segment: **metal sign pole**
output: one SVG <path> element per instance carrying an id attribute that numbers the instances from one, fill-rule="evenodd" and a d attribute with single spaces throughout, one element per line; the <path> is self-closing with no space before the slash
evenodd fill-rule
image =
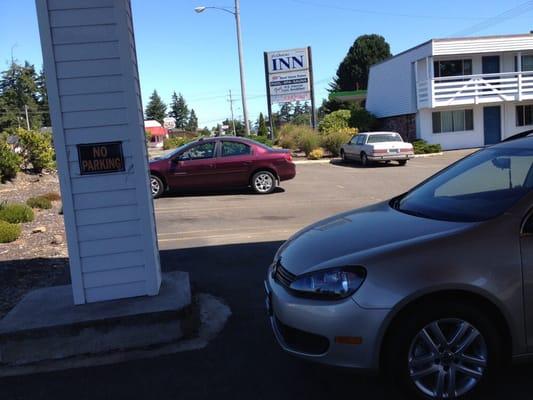
<path id="1" fill-rule="evenodd" d="M 265 76 L 267 96 L 267 100 L 268 114 L 270 129 L 270 139 L 274 141 L 274 126 L 272 112 L 272 108 L 270 88 L 269 81 L 268 57 L 268 53 L 264 51 L 264 56 Z"/>
<path id="2" fill-rule="evenodd" d="M 310 86 L 311 108 L 311 125 L 313 129 L 316 129 L 316 108 L 315 104 L 314 83 L 313 75 L 312 54 L 311 48 L 309 45 L 307 48 L 308 53 L 309 71 Z"/>

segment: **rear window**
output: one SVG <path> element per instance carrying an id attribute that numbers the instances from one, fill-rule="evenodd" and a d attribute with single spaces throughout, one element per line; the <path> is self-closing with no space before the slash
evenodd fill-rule
<path id="1" fill-rule="evenodd" d="M 390 142 L 401 142 L 403 141 L 400 135 L 396 134 L 382 134 L 378 135 L 369 135 L 367 142 L 367 144 L 377 143 Z"/>

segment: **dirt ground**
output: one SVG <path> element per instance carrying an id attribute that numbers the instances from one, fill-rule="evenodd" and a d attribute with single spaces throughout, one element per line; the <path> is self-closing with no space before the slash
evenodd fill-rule
<path id="1" fill-rule="evenodd" d="M 60 213 L 61 209 L 61 201 L 54 201 L 52 209 L 46 210 L 34 210 L 35 218 L 33 222 L 22 224 L 22 236 L 14 242 L 0 245 L 0 319 L 30 290 L 35 288 L 68 283 L 67 264 L 67 250 L 64 229 L 63 217 Z M 40 175 L 20 173 L 12 183 L 0 184 L 0 202 L 16 203 L 23 203 L 30 197 L 41 195 L 51 192 L 59 193 L 59 184 L 57 175 L 53 173 L 47 173 Z"/>

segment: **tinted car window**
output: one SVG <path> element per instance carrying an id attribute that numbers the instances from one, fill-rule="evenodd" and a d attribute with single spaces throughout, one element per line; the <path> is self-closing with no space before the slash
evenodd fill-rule
<path id="1" fill-rule="evenodd" d="M 236 156 L 243 155 L 247 155 L 251 153 L 251 148 L 247 145 L 239 142 L 223 141 L 222 144 L 222 157 Z"/>
<path id="2" fill-rule="evenodd" d="M 532 174 L 533 156 L 533 150 L 511 149 L 488 149 L 479 152 L 450 167 L 411 191 L 403 198 L 393 204 L 398 210 L 411 214 L 434 219 L 469 222 L 486 220 L 501 214 L 532 190 L 533 184 Z"/>
<path id="3" fill-rule="evenodd" d="M 359 145 L 363 145 L 365 143 L 366 137 L 365 135 L 362 135 L 357 137 L 357 141 L 356 144 Z"/>
<path id="4" fill-rule="evenodd" d="M 375 143 L 392 142 L 402 142 L 402 138 L 398 135 L 394 134 L 382 134 L 378 135 L 370 135 L 367 142 L 369 144 Z"/>
<path id="5" fill-rule="evenodd" d="M 209 142 L 194 146 L 183 153 L 180 157 L 180 159 L 185 160 L 193 160 L 211 158 L 214 156 L 215 142 Z"/>

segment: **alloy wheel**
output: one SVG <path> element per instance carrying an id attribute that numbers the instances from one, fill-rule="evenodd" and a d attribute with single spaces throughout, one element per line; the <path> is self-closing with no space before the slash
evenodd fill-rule
<path id="1" fill-rule="evenodd" d="M 152 196 L 154 196 L 158 195 L 161 189 L 161 185 L 159 180 L 157 178 L 153 177 L 150 178 L 150 183 Z"/>
<path id="2" fill-rule="evenodd" d="M 273 179 L 271 175 L 266 173 L 261 173 L 256 176 L 254 181 L 254 185 L 257 191 L 261 193 L 265 193 L 269 192 L 272 188 L 273 184 Z"/>
<path id="3" fill-rule="evenodd" d="M 422 393 L 430 398 L 439 399 L 446 399 L 457 398 L 470 392 L 476 387 L 483 377 L 487 368 L 488 352 L 488 347 L 481 333 L 472 325 L 466 321 L 459 319 L 441 319 L 433 322 L 424 327 L 415 337 L 411 344 L 408 355 L 408 364 L 410 377 L 413 383 Z"/>

